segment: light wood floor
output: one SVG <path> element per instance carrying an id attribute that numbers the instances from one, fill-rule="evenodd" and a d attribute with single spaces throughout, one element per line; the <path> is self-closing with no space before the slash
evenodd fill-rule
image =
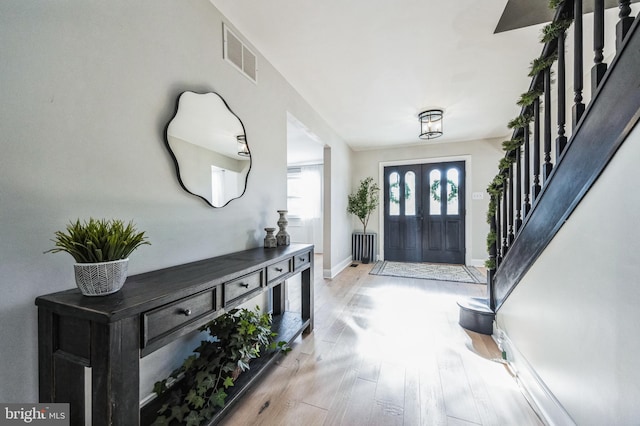
<path id="1" fill-rule="evenodd" d="M 372 265 L 360 265 L 348 268 L 332 280 L 323 280 L 321 272 L 322 259 L 319 255 L 316 260 L 315 299 L 315 331 L 295 341 L 292 351 L 285 356 L 223 421 L 224 425 L 482 425 L 542 425 L 524 398 L 505 366 L 495 360 L 501 357 L 492 338 L 463 330 L 458 324 L 458 311 L 456 300 L 462 296 L 481 296 L 485 286 L 477 285 L 368 275 Z"/>

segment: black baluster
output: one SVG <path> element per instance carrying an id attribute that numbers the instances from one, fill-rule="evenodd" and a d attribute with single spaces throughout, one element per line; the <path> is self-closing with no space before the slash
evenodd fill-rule
<path id="1" fill-rule="evenodd" d="M 619 8 L 619 21 L 616 26 L 616 50 L 619 51 L 623 41 L 635 18 L 629 16 L 631 12 L 630 1 L 626 1 L 618 0 Z"/>
<path id="2" fill-rule="evenodd" d="M 522 192 L 522 175 L 521 152 L 520 146 L 516 151 L 516 168 L 515 191 L 516 196 L 515 205 L 515 233 L 519 233 L 518 232 L 522 224 L 522 215 L 521 211 L 522 207 L 522 200 L 521 196 Z"/>
<path id="3" fill-rule="evenodd" d="M 532 192 L 533 200 L 536 200 L 541 190 L 540 179 L 540 100 L 538 97 L 534 102 L 534 134 L 533 157 L 533 181 Z"/>
<path id="4" fill-rule="evenodd" d="M 583 98 L 582 94 L 583 86 L 583 27 L 582 0 L 575 0 L 574 7 L 574 64 L 574 104 L 572 110 L 572 121 L 573 129 L 575 129 L 577 124 L 585 110 L 585 106 L 582 102 Z"/>
<path id="5" fill-rule="evenodd" d="M 524 181 L 523 185 L 524 191 L 524 195 L 523 216 L 526 218 L 531 208 L 530 191 L 530 147 L 529 128 L 528 126 L 524 128 L 524 169 L 523 173 Z"/>
<path id="6" fill-rule="evenodd" d="M 489 263 L 492 263 L 493 265 L 497 265 L 497 249 L 498 241 L 496 231 L 496 219 L 495 214 L 489 220 L 490 229 L 490 233 L 496 235 L 496 240 L 490 245 L 489 250 Z M 496 195 L 491 195 L 493 202 L 497 205 L 499 202 Z M 493 270 L 497 269 L 494 266 Z"/>
<path id="7" fill-rule="evenodd" d="M 543 183 L 545 183 L 551 173 L 553 166 L 551 162 L 551 69 L 547 68 L 544 72 L 544 153 L 543 176 Z"/>
<path id="8" fill-rule="evenodd" d="M 557 85 L 558 101 L 558 113 L 557 117 L 558 131 L 558 136 L 556 139 L 556 162 L 563 152 L 567 142 L 567 138 L 565 135 L 566 111 L 565 73 L 565 40 L 566 34 L 563 32 L 559 34 L 557 41 L 558 45 Z"/>
<path id="9" fill-rule="evenodd" d="M 603 63 L 604 57 L 603 53 L 604 45 L 604 0 L 594 0 L 594 65 L 591 70 L 592 86 L 592 92 L 594 95 L 607 69 L 607 64 Z"/>
<path id="10" fill-rule="evenodd" d="M 513 163 L 509 166 L 508 191 L 508 198 L 509 210 L 508 217 L 509 231 L 508 242 L 509 246 L 512 244 L 515 238 L 514 231 L 514 171 L 514 167 Z M 510 156 L 513 153 L 509 153 Z"/>
<path id="11" fill-rule="evenodd" d="M 487 293 L 489 304 L 491 310 L 495 311 L 494 283 L 494 278 L 498 264 L 497 247 L 497 238 L 489 248 L 489 263 L 493 265 L 493 268 L 489 269 L 487 275 Z M 490 232 L 494 234 L 496 233 L 496 219 L 494 214 L 490 219 L 489 224 L 490 228 Z M 497 197 L 495 195 L 491 195 L 493 202 L 498 203 Z"/>
<path id="12" fill-rule="evenodd" d="M 501 227 L 497 224 L 501 224 L 501 200 L 499 195 L 494 195 L 496 202 L 495 204 L 496 208 L 496 212 L 493 219 L 495 223 L 496 229 L 496 264 L 500 265 L 503 259 L 501 247 Z"/>
<path id="13" fill-rule="evenodd" d="M 502 252 L 503 257 L 507 255 L 508 249 L 508 207 L 507 192 L 508 182 L 506 178 L 503 184 L 503 191 L 502 195 L 503 203 L 502 226 L 503 243 Z"/>

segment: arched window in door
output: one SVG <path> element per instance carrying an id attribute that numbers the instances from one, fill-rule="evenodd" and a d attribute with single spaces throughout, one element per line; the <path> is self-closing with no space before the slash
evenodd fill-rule
<path id="1" fill-rule="evenodd" d="M 447 215 L 456 215 L 460 214 L 459 203 L 458 191 L 459 183 L 459 170 L 456 168 L 451 168 L 447 170 L 447 187 L 446 191 L 447 197 Z"/>
<path id="2" fill-rule="evenodd" d="M 405 216 L 415 216 L 416 212 L 416 184 L 415 186 L 416 176 L 413 171 L 410 171 L 405 174 L 404 188 L 405 194 Z"/>
<path id="3" fill-rule="evenodd" d="M 399 216 L 400 212 L 400 175 L 396 172 L 392 172 L 389 176 L 389 216 Z"/>
<path id="4" fill-rule="evenodd" d="M 435 169 L 430 172 L 429 177 L 430 196 L 429 199 L 429 214 L 432 216 L 441 215 L 441 195 L 440 187 L 441 173 L 439 169 Z"/>

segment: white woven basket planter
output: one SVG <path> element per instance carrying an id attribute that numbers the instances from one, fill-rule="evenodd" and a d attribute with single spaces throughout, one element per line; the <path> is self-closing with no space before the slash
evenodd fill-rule
<path id="1" fill-rule="evenodd" d="M 114 261 L 97 263 L 75 263 L 74 267 L 76 283 L 83 295 L 90 296 L 100 296 L 114 293 L 121 289 L 127 277 L 129 258 Z"/>

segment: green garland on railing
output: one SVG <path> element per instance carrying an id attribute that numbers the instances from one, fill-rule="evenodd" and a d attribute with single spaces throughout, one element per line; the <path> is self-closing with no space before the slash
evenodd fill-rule
<path id="1" fill-rule="evenodd" d="M 501 174 L 497 174 L 487 188 L 487 191 L 490 195 L 499 196 L 502 192 L 505 176 Z M 492 210 L 495 214 L 495 206 L 490 206 L 488 210 Z"/>
<path id="2" fill-rule="evenodd" d="M 549 8 L 554 10 L 556 9 L 563 4 L 565 0 L 549 0 L 548 6 Z"/>
<path id="3" fill-rule="evenodd" d="M 535 88 L 531 90 L 522 94 L 520 98 L 517 102 L 517 106 L 518 105 L 522 107 L 527 107 L 533 104 L 544 92 L 541 88 Z"/>
<path id="4" fill-rule="evenodd" d="M 523 128 L 527 127 L 532 120 L 534 115 L 529 112 L 526 112 L 511 120 L 506 126 L 510 129 L 514 129 Z"/>
<path id="5" fill-rule="evenodd" d="M 522 136 L 518 136 L 520 137 L 511 138 L 513 139 L 503 141 L 502 144 L 503 150 L 508 152 L 516 150 L 522 146 L 524 142 L 524 137 Z"/>
<path id="6" fill-rule="evenodd" d="M 546 43 L 551 41 L 557 38 L 560 34 L 565 32 L 569 28 L 573 22 L 572 17 L 567 19 L 562 19 L 558 21 L 552 22 L 543 27 L 542 34 L 541 42 Z"/>
<path id="7" fill-rule="evenodd" d="M 529 77 L 535 77 L 539 73 L 551 67 L 557 59 L 557 52 L 545 58 L 543 57 L 534 59 L 531 63 L 530 71 L 528 74 Z"/>
<path id="8" fill-rule="evenodd" d="M 509 140 L 504 141 L 502 145 L 505 155 L 498 164 L 498 173 L 487 187 L 490 198 L 487 215 L 487 222 L 490 226 L 496 214 L 497 205 L 504 190 L 504 184 L 509 173 L 509 169 L 516 160 L 517 156 L 517 149 L 522 146 L 524 139 L 516 129 L 522 129 L 526 131 L 534 116 L 529 107 L 544 93 L 541 84 L 537 85 L 521 95 L 517 103 L 523 110 L 520 115 L 508 123 L 508 128 L 514 129 L 514 136 Z M 544 26 L 541 33 L 541 43 L 546 43 L 556 39 L 570 27 L 573 22 L 573 18 L 564 18 Z M 550 68 L 557 59 L 557 49 L 545 57 L 536 58 L 532 61 L 529 76 L 534 77 L 541 72 Z M 490 252 L 492 247 L 497 241 L 496 231 L 490 231 L 487 237 L 487 251 Z M 564 4 L 566 0 L 549 0 L 549 8 L 556 10 Z M 497 267 L 495 259 L 488 259 L 485 263 L 485 267 L 491 270 Z"/>
<path id="9" fill-rule="evenodd" d="M 500 159 L 500 161 L 498 167 L 500 174 L 507 175 L 510 167 L 515 161 L 515 156 L 508 155 Z"/>

